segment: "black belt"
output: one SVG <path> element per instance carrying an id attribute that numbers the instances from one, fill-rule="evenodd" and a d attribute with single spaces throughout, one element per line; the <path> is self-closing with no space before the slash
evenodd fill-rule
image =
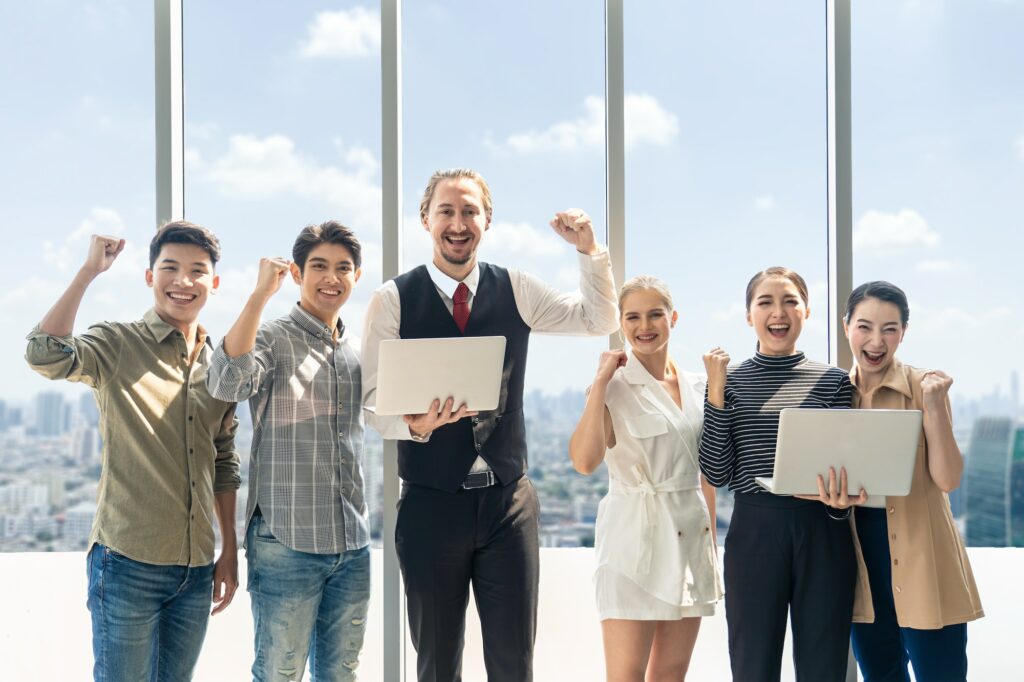
<path id="1" fill-rule="evenodd" d="M 490 487 L 499 483 L 497 478 L 492 470 L 469 473 L 460 486 L 464 489 L 474 489 Z"/>

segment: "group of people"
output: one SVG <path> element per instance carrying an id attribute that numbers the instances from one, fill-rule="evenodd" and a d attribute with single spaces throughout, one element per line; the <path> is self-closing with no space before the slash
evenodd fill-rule
<path id="1" fill-rule="evenodd" d="M 797 272 L 773 266 L 755 274 L 746 287 L 746 318 L 757 338 L 755 355 L 735 366 L 721 347 L 704 354 L 704 375 L 680 371 L 667 350 L 678 316 L 666 285 L 648 275 L 627 281 L 618 294 L 621 328 L 630 349 L 604 352 L 569 449 L 574 467 L 587 475 L 605 460 L 611 485 L 598 511 L 596 591 L 609 681 L 678 680 L 685 677 L 703 615 L 710 615 L 724 593 L 732 678 L 741 681 L 779 680 L 787 621 L 791 626 L 796 679 L 845 680 L 850 645 L 867 682 L 909 681 L 908 664 L 919 682 L 967 680 L 966 623 L 984 616 L 970 564 L 951 514 L 947 494 L 959 485 L 964 462 L 953 435 L 948 393 L 953 379 L 938 370 L 923 371 L 901 363 L 895 355 L 909 325 L 909 306 L 905 292 L 889 282 L 867 282 L 851 292 L 842 320 L 855 363 L 851 373 L 808 359 L 796 346 L 810 312 L 807 285 Z M 780 414 L 786 408 L 921 409 L 923 422 L 909 496 L 872 498 L 865 490 L 849 491 L 844 469 L 817 478 L 818 495 L 784 497 L 767 492 L 754 479 L 772 475 Z M 715 538 L 715 488 L 724 486 L 734 493 L 734 509 L 725 542 L 723 581 L 720 577 Z"/>
<path id="2" fill-rule="evenodd" d="M 95 680 L 190 680 L 211 613 L 227 608 L 238 585 L 235 508 L 241 473 L 234 443 L 236 403 L 248 399 L 253 427 L 244 543 L 254 627 L 253 680 L 299 680 L 308 666 L 313 680 L 355 680 L 369 602 L 369 532 L 362 465 L 364 423 L 397 442 L 402 489 L 395 538 L 420 682 L 461 680 L 465 617 L 471 585 L 480 619 L 488 680 L 531 681 L 539 578 L 539 499 L 528 477 L 523 392 L 530 332 L 607 336 L 620 328 L 630 349 L 604 352 L 568 450 L 573 463 L 585 475 L 607 461 L 610 482 L 597 521 L 595 587 L 609 680 L 679 680 L 685 676 L 701 622 L 724 596 L 733 676 L 739 681 L 779 679 L 787 616 L 791 619 L 797 675 L 802 679 L 844 680 L 849 641 L 867 680 L 906 680 L 909 661 L 918 680 L 966 679 L 966 622 L 983 615 L 969 564 L 944 495 L 958 485 L 963 461 L 952 434 L 946 374 L 904 366 L 894 357 L 910 318 L 904 292 L 884 281 L 862 285 L 850 297 L 844 320 L 856 364 L 851 373 L 807 359 L 796 347 L 809 307 L 807 288 L 798 274 L 778 267 L 760 271 L 747 285 L 747 319 L 758 339 L 756 355 L 735 367 L 718 347 L 704 356 L 705 374 L 682 372 L 667 351 L 678 317 L 666 285 L 652 276 L 633 278 L 616 293 L 607 249 L 596 242 L 590 218 L 576 208 L 555 214 L 550 226 L 579 253 L 579 291 L 563 294 L 529 273 L 477 261 L 477 249 L 492 221 L 492 198 L 486 181 L 473 170 L 452 169 L 431 176 L 420 204 L 420 221 L 433 242 L 433 259 L 380 286 L 369 303 L 360 343 L 340 313 L 361 275 L 361 245 L 351 230 L 332 220 L 301 230 L 290 258 L 261 258 L 256 286 L 228 334 L 215 343 L 197 320 L 218 281 L 219 241 L 208 229 L 179 220 L 161 227 L 150 244 L 147 278 L 155 304 L 138 322 L 101 322 L 73 336 L 77 311 L 90 283 L 113 264 L 125 241 L 94 235 L 87 259 L 67 289 L 28 337 L 27 361 L 43 377 L 81 382 L 94 389 L 100 412 L 103 464 L 87 560 Z M 773 496 L 753 481 L 772 471 L 779 412 L 786 407 L 851 408 L 923 409 L 925 421 L 910 495 L 873 506 L 867 491 L 848 491 L 843 470 L 818 480 L 819 494 L 801 499 Z M 498 335 L 506 339 L 498 407 L 476 413 L 441 397 L 418 414 L 391 417 L 375 414 L 378 346 L 385 339 Z M 715 488 L 728 485 L 736 500 L 721 572 L 716 543 Z M 262 313 L 287 276 L 299 286 L 300 299 L 285 317 L 261 323 Z M 214 561 L 216 517 L 222 552 Z"/>

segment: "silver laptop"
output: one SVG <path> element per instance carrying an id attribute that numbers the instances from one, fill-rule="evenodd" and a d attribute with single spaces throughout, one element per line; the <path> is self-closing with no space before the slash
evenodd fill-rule
<path id="1" fill-rule="evenodd" d="M 818 495 L 817 476 L 822 474 L 827 488 L 829 467 L 834 466 L 838 477 L 840 467 L 846 467 L 849 495 L 856 496 L 863 487 L 875 504 L 884 504 L 883 496 L 903 496 L 909 494 L 922 422 L 922 413 L 918 410 L 877 410 L 788 408 L 781 411 L 774 465 L 774 474 L 771 478 L 757 477 L 755 481 L 770 492 L 783 495 L 803 494 Z"/>
<path id="2" fill-rule="evenodd" d="M 383 415 L 423 414 L 434 399 L 444 400 L 451 395 L 454 399 L 454 410 L 464 403 L 470 411 L 483 411 L 496 409 L 499 401 L 506 339 L 502 336 L 418 339 L 391 339 L 380 342 L 375 413 Z"/>

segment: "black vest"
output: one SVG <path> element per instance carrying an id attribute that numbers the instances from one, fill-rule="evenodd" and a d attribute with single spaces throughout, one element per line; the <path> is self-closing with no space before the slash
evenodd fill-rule
<path id="1" fill-rule="evenodd" d="M 426 266 L 420 266 L 396 278 L 401 307 L 399 337 L 404 338 L 433 338 L 467 336 L 505 336 L 506 344 L 498 409 L 437 428 L 425 444 L 402 439 L 398 443 L 399 476 L 407 482 L 452 492 L 457 492 L 478 454 L 488 463 L 503 486 L 520 478 L 527 470 L 527 451 L 523 410 L 523 386 L 530 329 L 519 314 L 508 272 L 503 268 L 479 262 L 480 276 L 465 334 L 461 333 L 431 279 Z"/>

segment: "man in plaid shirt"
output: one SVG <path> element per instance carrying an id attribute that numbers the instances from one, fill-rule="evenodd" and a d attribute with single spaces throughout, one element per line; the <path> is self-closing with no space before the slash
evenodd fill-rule
<path id="1" fill-rule="evenodd" d="M 353 233 L 335 221 L 303 228 L 293 246 L 293 260 L 261 258 L 257 285 L 240 316 L 215 353 L 207 381 L 212 395 L 224 400 L 249 400 L 254 425 L 247 510 L 246 554 L 248 565 L 248 584 L 255 623 L 255 657 L 252 670 L 256 682 L 301 679 L 308 659 L 313 680 L 353 680 L 365 631 L 370 588 L 369 529 L 361 466 L 363 435 L 359 342 L 341 321 L 340 310 L 360 275 L 361 247 Z M 287 316 L 259 325 L 261 313 L 289 272 L 301 290 L 301 299 Z"/>

